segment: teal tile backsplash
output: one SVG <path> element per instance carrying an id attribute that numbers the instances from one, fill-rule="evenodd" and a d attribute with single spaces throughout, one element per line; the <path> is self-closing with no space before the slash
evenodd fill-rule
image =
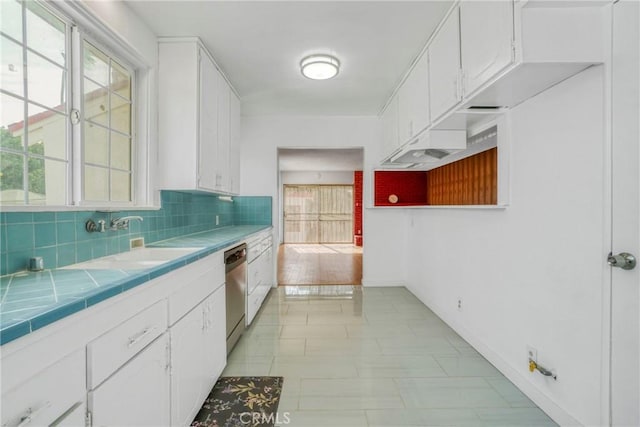
<path id="1" fill-rule="evenodd" d="M 161 191 L 161 210 L 125 211 L 114 213 L 83 211 L 45 212 L 0 212 L 0 276 L 26 269 L 29 257 L 42 256 L 47 270 L 129 250 L 130 239 L 143 237 L 147 244 L 179 236 L 235 225 L 272 225 L 272 197 L 234 197 L 232 202 L 221 200 L 215 195 Z M 89 219 L 96 221 L 103 218 L 109 225 L 110 219 L 130 215 L 142 216 L 144 221 L 130 221 L 129 230 L 107 231 L 103 233 L 88 233 L 85 229 L 85 222 Z M 218 215 L 219 225 L 214 221 Z"/>

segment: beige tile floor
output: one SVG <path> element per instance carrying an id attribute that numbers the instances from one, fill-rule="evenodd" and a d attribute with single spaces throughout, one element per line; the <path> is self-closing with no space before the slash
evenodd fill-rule
<path id="1" fill-rule="evenodd" d="M 278 411 L 281 425 L 306 426 L 556 426 L 554 422 L 478 353 L 405 288 L 363 288 L 359 286 L 288 286 L 272 290 L 259 314 L 228 357 L 228 364 L 222 375 L 271 375 L 284 377 L 284 387 Z"/>

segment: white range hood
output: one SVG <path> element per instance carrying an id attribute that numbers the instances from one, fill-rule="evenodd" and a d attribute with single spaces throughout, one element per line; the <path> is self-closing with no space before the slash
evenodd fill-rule
<path id="1" fill-rule="evenodd" d="M 404 146 L 399 152 L 395 153 L 388 159 L 387 163 L 396 164 L 410 164 L 435 163 L 452 154 L 467 148 L 467 138 L 465 130 L 428 130 L 415 139 Z"/>

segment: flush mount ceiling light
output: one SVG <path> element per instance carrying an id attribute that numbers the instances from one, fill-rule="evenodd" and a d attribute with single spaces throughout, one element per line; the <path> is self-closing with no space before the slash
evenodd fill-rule
<path id="1" fill-rule="evenodd" d="M 339 71 L 340 63 L 337 58 L 329 55 L 311 55 L 303 59 L 300 64 L 302 74 L 308 78 L 316 80 L 326 80 L 335 77 Z"/>

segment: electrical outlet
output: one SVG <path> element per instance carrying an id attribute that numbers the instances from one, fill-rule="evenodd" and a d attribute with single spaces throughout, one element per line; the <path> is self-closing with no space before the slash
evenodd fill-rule
<path id="1" fill-rule="evenodd" d="M 216 215 L 215 218 L 215 224 L 216 226 L 219 225 L 219 215 Z"/>
<path id="2" fill-rule="evenodd" d="M 528 360 L 532 360 L 537 363 L 537 349 L 536 349 L 529 345 L 528 344 L 526 348 L 527 350 L 527 358 Z"/>
<path id="3" fill-rule="evenodd" d="M 141 248 L 145 246 L 144 242 L 144 238 L 136 238 L 134 239 L 130 239 L 130 249 Z"/>
<path id="4" fill-rule="evenodd" d="M 457 307 L 458 311 L 462 311 L 462 298 L 460 297 L 458 297 L 457 302 Z"/>

